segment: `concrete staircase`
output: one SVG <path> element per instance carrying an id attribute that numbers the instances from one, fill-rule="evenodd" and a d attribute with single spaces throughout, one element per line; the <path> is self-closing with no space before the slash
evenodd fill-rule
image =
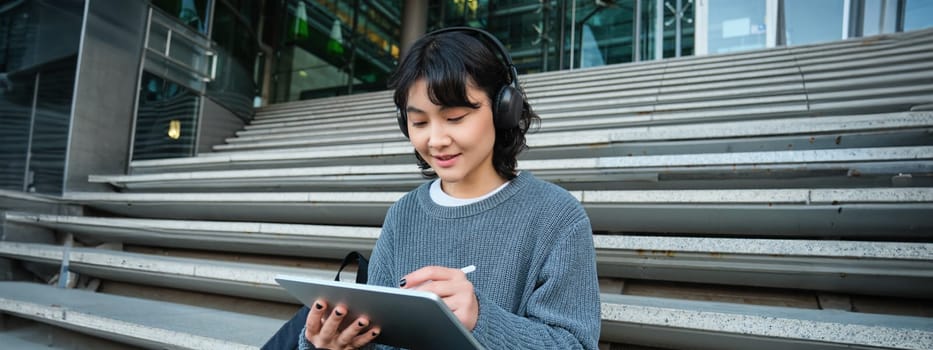
<path id="1" fill-rule="evenodd" d="M 816 45 L 538 74 L 520 77 L 543 124 L 528 139 L 530 147 L 518 167 L 568 189 L 584 205 L 592 220 L 602 294 L 602 347 L 606 349 L 933 349 L 933 62 L 933 61 L 933 30 Z M 0 282 L 0 310 L 14 330 L 0 332 L 0 338 L 38 347 L 52 344 L 21 335 L 48 331 L 48 325 L 91 336 L 92 340 L 145 348 L 258 348 L 298 307 L 274 282 L 276 273 L 331 279 L 342 256 L 353 249 L 369 254 L 388 206 L 421 182 L 410 148 L 397 129 L 389 91 L 268 106 L 257 111 L 255 120 L 212 152 L 190 158 L 134 161 L 129 174 L 94 174 L 88 181 L 113 185 L 114 192 L 70 192 L 55 198 L 0 191 L 3 237 L 0 243 L 0 263 L 8 266 L 10 282 Z"/>

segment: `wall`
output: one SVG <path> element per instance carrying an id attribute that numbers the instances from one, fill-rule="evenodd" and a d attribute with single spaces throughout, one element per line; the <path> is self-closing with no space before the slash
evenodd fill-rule
<path id="1" fill-rule="evenodd" d="M 86 18 L 79 55 L 77 80 L 74 91 L 74 104 L 67 152 L 64 191 L 76 191 L 111 190 L 108 185 L 88 183 L 87 179 L 89 174 L 121 174 L 126 172 L 132 122 L 147 11 L 147 4 L 143 1 L 120 1 L 88 0 Z"/>

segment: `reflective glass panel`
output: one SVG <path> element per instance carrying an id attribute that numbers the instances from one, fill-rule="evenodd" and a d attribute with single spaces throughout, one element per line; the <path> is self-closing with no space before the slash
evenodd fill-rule
<path id="1" fill-rule="evenodd" d="M 4 189 L 20 191 L 24 190 L 24 181 L 30 129 L 33 97 L 35 89 L 35 79 L 34 74 L 15 74 L 11 75 L 3 74 L 0 78 L 0 188 Z"/>
<path id="2" fill-rule="evenodd" d="M 151 0 L 152 4 L 156 7 L 162 10 L 171 16 L 178 18 L 180 21 L 198 32 L 205 34 L 208 32 L 209 17 L 209 0 Z"/>
<path id="3" fill-rule="evenodd" d="M 907 0 L 905 10 L 904 31 L 923 29 L 933 27 L 933 1 L 927 0 Z"/>
<path id="4" fill-rule="evenodd" d="M 635 59 L 633 55 L 634 49 L 633 41 L 634 35 L 634 1 L 620 1 L 614 6 L 591 5 L 587 2 L 579 1 L 582 6 L 577 9 L 578 13 L 588 17 L 578 18 L 577 37 L 577 49 L 578 55 L 576 67 L 583 68 L 601 66 L 609 64 L 631 62 Z"/>
<path id="5" fill-rule="evenodd" d="M 401 3 L 388 1 L 329 1 L 287 0 L 282 3 L 283 20 L 276 23 L 278 33 L 275 57 L 275 65 L 272 77 L 273 91 L 272 102 L 283 102 L 310 98 L 341 95 L 360 92 L 385 90 L 387 78 L 394 69 L 399 53 Z"/>
<path id="6" fill-rule="evenodd" d="M 169 29 L 160 23 L 153 21 L 150 26 L 148 41 L 148 48 L 164 54 L 166 51 L 167 46 L 166 45 L 167 42 Z"/>
<path id="7" fill-rule="evenodd" d="M 197 118 L 200 100 L 197 94 L 181 85 L 145 71 L 141 81 L 133 150 L 133 160 L 169 158 L 193 156 L 195 149 Z"/>
<path id="8" fill-rule="evenodd" d="M 709 53 L 721 53 L 766 48 L 766 27 L 765 23 L 766 11 L 766 0 L 708 0 L 708 7 L 709 19 L 707 36 Z"/>
<path id="9" fill-rule="evenodd" d="M 897 8 L 897 1 L 891 0 L 864 0 L 864 14 L 862 28 L 862 35 L 867 36 L 888 33 L 894 33 L 896 30 Z"/>
<path id="10" fill-rule="evenodd" d="M 820 1 L 802 0 L 784 0 L 784 12 L 785 26 L 784 39 L 786 45 L 796 45 L 839 40 L 843 39 L 843 30 L 842 25 L 844 13 L 844 0 L 824 0 Z"/>
<path id="11" fill-rule="evenodd" d="M 206 49 L 200 46 L 193 41 L 175 31 L 172 37 L 168 56 L 175 62 L 183 67 L 191 69 L 198 74 L 204 76 L 209 76 L 209 70 L 208 57 L 205 55 Z"/>
<path id="12" fill-rule="evenodd" d="M 664 13 L 663 22 L 664 33 L 663 44 L 663 57 L 666 58 L 692 55 L 694 46 L 694 31 L 695 5 L 693 0 L 666 0 L 663 4 Z M 680 56 L 677 55 L 678 35 L 680 40 Z M 677 32 L 678 22 L 679 20 L 680 33 Z"/>
<path id="13" fill-rule="evenodd" d="M 656 48 L 655 41 L 658 34 L 656 29 L 657 15 L 657 7 L 654 0 L 641 0 L 641 7 L 640 20 L 641 26 L 640 31 L 641 31 L 639 47 L 640 47 L 640 60 L 652 60 L 656 58 Z"/>
<path id="14" fill-rule="evenodd" d="M 60 193 L 63 185 L 64 164 L 67 146 L 77 63 L 77 57 L 73 56 L 46 64 L 39 76 L 39 86 L 37 90 L 37 98 L 31 148 L 31 155 L 29 165 L 29 179 L 32 183 L 27 183 L 27 191 L 45 193 Z"/>
<path id="15" fill-rule="evenodd" d="M 60 0 L 55 2 L 35 1 L 6 1 L 0 13 L 0 188 L 55 194 L 61 193 L 75 78 L 78 46 L 85 3 L 79 0 Z"/>
<path id="16" fill-rule="evenodd" d="M 232 8 L 221 2 L 216 5 L 212 36 L 213 41 L 217 44 L 214 48 L 218 54 L 214 80 L 208 84 L 208 96 L 242 118 L 247 119 L 251 116 L 253 99 L 257 94 L 257 87 L 254 82 L 253 71 L 259 49 L 257 42 L 249 23 Z"/>

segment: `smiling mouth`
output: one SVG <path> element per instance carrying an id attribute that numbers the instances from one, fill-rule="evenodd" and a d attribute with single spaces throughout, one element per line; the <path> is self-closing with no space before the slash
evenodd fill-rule
<path id="1" fill-rule="evenodd" d="M 449 168 L 455 165 L 460 154 L 455 154 L 453 155 L 441 155 L 433 156 L 434 160 L 434 165 L 438 168 Z"/>

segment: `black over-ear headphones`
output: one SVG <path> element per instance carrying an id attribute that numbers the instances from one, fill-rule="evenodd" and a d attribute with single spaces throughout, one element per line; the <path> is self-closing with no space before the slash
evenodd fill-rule
<path id="1" fill-rule="evenodd" d="M 501 42 L 491 34 L 482 29 L 460 26 L 462 27 L 450 27 L 437 30 L 425 35 L 427 37 L 450 32 L 462 32 L 479 34 L 481 42 L 484 37 L 487 42 L 492 43 L 496 51 L 498 51 L 510 74 L 510 83 L 502 87 L 492 101 L 494 125 L 496 129 L 511 129 L 518 126 L 524 110 L 524 95 L 518 83 L 517 71 L 508 53 Z M 409 137 L 406 111 L 402 107 L 397 114 L 398 126 L 405 137 Z"/>

